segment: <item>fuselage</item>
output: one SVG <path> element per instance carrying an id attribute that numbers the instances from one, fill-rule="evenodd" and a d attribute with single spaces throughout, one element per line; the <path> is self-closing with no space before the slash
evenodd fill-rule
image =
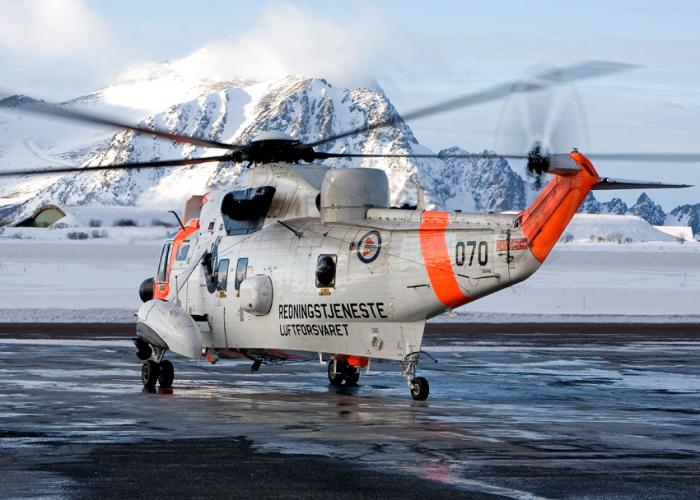
<path id="1" fill-rule="evenodd" d="M 218 278 L 219 286 L 212 294 L 203 285 L 206 279 L 189 279 L 180 297 L 183 306 L 192 313 L 206 311 L 212 331 L 205 347 L 244 349 L 288 349 L 398 359 L 419 350 L 425 320 L 522 280 L 536 270 L 538 262 L 527 251 L 521 231 L 512 228 L 513 216 L 485 216 L 482 225 L 460 222 L 467 215 L 429 212 L 407 214 L 382 212 L 370 215 L 366 225 L 323 225 L 319 219 L 294 219 L 287 222 L 298 234 L 279 224 L 270 224 L 253 235 L 221 237 L 217 245 L 218 268 L 227 276 Z M 273 294 L 269 314 L 257 314 L 246 311 L 240 292 L 242 281 L 251 276 L 268 276 L 272 284 Z M 437 229 L 424 222 L 370 219 L 376 214 L 384 218 L 408 219 L 415 215 L 428 219 L 437 215 L 455 220 L 448 228 Z M 323 257 L 335 260 L 335 271 L 330 278 L 319 276 L 318 263 Z M 181 270 L 188 271 L 186 261 Z"/>

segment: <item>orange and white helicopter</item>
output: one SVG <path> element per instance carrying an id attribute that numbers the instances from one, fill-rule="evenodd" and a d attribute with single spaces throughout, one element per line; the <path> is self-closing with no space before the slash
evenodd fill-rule
<path id="1" fill-rule="evenodd" d="M 430 392 L 427 379 L 416 375 L 426 320 L 526 279 L 540 267 L 591 189 L 687 187 L 683 185 L 614 180 L 600 176 L 588 158 L 576 150 L 566 154 L 546 150 L 539 142 L 525 155 L 498 155 L 526 160 L 529 173 L 554 175 L 530 206 L 518 214 L 470 213 L 425 210 L 420 192 L 416 208 L 390 208 L 388 180 L 383 170 L 363 168 L 334 169 L 312 162 L 332 158 L 394 157 L 403 155 L 318 152 L 314 148 L 338 139 L 407 120 L 564 83 L 627 69 L 627 65 L 590 61 L 539 74 L 536 80 L 511 82 L 394 118 L 305 144 L 279 132 L 266 132 L 247 145 L 235 145 L 135 126 L 42 103 L 31 106 L 28 111 L 131 130 L 189 144 L 229 150 L 221 156 L 87 167 L 5 172 L 9 175 L 179 166 L 207 162 L 246 162 L 257 167 L 247 170 L 245 188 L 219 189 L 188 199 L 177 233 L 165 241 L 155 275 L 141 284 L 142 307 L 138 310 L 135 342 L 142 364 L 142 382 L 146 388 L 171 387 L 174 377 L 173 364 L 163 356 L 169 351 L 187 357 L 215 361 L 221 356 L 242 355 L 252 360 L 254 372 L 264 363 L 288 360 L 293 352 L 311 353 L 327 363 L 330 384 L 357 384 L 361 367 L 368 367 L 373 359 L 400 362 L 413 399 L 425 400 Z M 700 155 L 598 154 L 607 159 L 699 161 Z M 436 155 L 410 155 L 427 159 Z"/>

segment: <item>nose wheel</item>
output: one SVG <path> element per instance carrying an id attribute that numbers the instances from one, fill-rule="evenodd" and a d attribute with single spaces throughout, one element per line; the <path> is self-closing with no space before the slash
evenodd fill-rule
<path id="1" fill-rule="evenodd" d="M 142 366 L 141 373 L 141 379 L 144 387 L 151 390 L 155 388 L 158 378 L 159 370 L 159 366 L 157 362 L 151 359 L 144 361 Z"/>
<path id="2" fill-rule="evenodd" d="M 171 388 L 174 380 L 174 367 L 171 361 L 163 359 L 166 350 L 159 348 L 154 348 L 152 352 L 154 353 L 153 359 L 146 359 L 142 365 L 141 374 L 141 380 L 144 387 L 150 391 L 154 390 L 157 383 L 163 389 Z M 141 345 L 137 344 L 138 351 L 137 356 L 141 358 L 140 354 L 144 354 L 145 349 L 144 344 L 151 352 L 151 347 L 144 343 Z"/>
<path id="3" fill-rule="evenodd" d="M 162 389 L 171 388 L 174 380 L 174 365 L 168 360 L 164 360 L 159 363 L 152 359 L 149 359 L 143 363 L 141 371 L 141 378 L 143 385 L 146 389 L 153 390 L 157 383 Z"/>

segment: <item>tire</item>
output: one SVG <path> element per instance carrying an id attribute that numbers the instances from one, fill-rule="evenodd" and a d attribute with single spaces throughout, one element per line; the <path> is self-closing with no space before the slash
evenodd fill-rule
<path id="1" fill-rule="evenodd" d="M 429 385 L 427 380 L 423 377 L 415 377 L 411 382 L 411 396 L 414 400 L 419 401 L 424 401 L 428 398 L 429 392 Z"/>
<path id="2" fill-rule="evenodd" d="M 346 366 L 346 362 L 342 360 L 338 360 L 335 362 L 337 366 L 337 373 L 334 373 L 333 370 L 334 361 L 330 360 L 328 364 L 328 377 L 330 384 L 336 386 L 340 386 L 345 379 Z"/>
<path id="3" fill-rule="evenodd" d="M 161 388 L 171 388 L 174 380 L 174 367 L 172 363 L 168 360 L 163 360 L 160 364 L 160 368 L 158 378 L 158 383 Z"/>
<path id="4" fill-rule="evenodd" d="M 150 390 L 154 389 L 158 379 L 159 371 L 159 367 L 157 363 L 153 360 L 148 360 L 143 363 L 141 373 L 141 379 L 144 387 Z"/>
<path id="5" fill-rule="evenodd" d="M 357 368 L 348 364 L 345 371 L 345 381 L 346 385 L 353 386 L 357 385 L 360 377 L 360 372 L 359 368 Z"/>

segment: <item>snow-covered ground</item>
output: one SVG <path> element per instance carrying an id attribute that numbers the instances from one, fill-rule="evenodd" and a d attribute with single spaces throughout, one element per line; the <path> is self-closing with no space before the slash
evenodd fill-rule
<path id="1" fill-rule="evenodd" d="M 468 305 L 451 314 L 438 317 L 435 321 L 509 321 L 572 320 L 603 321 L 607 320 L 700 321 L 700 243 L 655 242 L 651 243 L 560 243 L 539 271 L 524 282 Z M 108 228 L 110 233 L 119 230 L 129 234 L 129 238 L 108 238 L 82 240 L 0 239 L 0 321 L 131 321 L 140 303 L 138 287 L 142 280 L 154 273 L 164 232 L 163 228 Z M 34 234 L 50 234 L 49 230 L 34 229 Z"/>
<path id="2" fill-rule="evenodd" d="M 17 321 L 132 321 L 134 313 L 140 305 L 138 287 L 143 280 L 154 273 L 162 242 L 163 231 L 161 227 L 161 239 L 92 239 L 81 241 L 4 240 L 0 241 L 0 322 Z M 35 234 L 48 234 L 50 230 L 35 230 Z M 110 232 L 122 228 L 109 228 Z"/>
<path id="3" fill-rule="evenodd" d="M 678 241 L 677 237 L 661 231 L 650 224 L 642 218 L 632 215 L 592 214 L 584 214 L 580 213 L 575 215 L 573 219 L 562 235 L 561 241 L 630 243 L 637 242 L 665 242 Z"/>
<path id="4" fill-rule="evenodd" d="M 700 321 L 700 244 L 693 243 L 647 242 L 649 243 L 609 244 L 559 243 L 537 273 L 526 281 L 465 306 L 451 314 L 439 318 L 455 321 L 535 321 L 551 319 L 555 315 L 557 320 L 616 321 Z"/>

